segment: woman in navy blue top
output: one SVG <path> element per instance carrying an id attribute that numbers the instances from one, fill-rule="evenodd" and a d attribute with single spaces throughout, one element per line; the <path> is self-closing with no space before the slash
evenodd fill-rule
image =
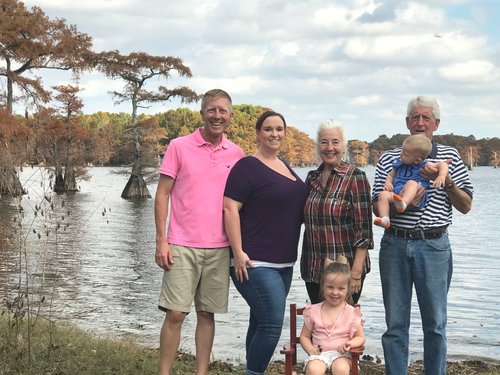
<path id="1" fill-rule="evenodd" d="M 286 130 L 286 122 L 281 114 L 268 110 L 260 116 L 256 124 L 256 130 L 259 149 L 254 155 L 242 158 L 232 169 L 227 181 L 224 196 L 224 215 L 225 227 L 232 250 L 231 277 L 236 288 L 250 306 L 250 315 L 246 341 L 246 373 L 252 375 L 263 374 L 272 356 L 280 338 L 286 306 L 286 300 L 291 284 L 294 264 L 297 258 L 297 249 L 302 221 L 303 209 L 307 191 L 305 185 L 285 161 L 278 157 L 278 153 L 284 142 Z"/>

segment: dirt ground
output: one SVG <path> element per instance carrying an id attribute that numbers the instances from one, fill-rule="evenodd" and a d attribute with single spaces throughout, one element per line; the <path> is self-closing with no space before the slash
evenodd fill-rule
<path id="1" fill-rule="evenodd" d="M 475 360 L 466 360 L 468 361 L 454 362 L 449 362 L 447 368 L 447 375 L 500 375 L 500 362 L 494 363 L 487 363 L 483 361 Z M 360 374 L 365 375 L 385 375 L 385 368 L 383 364 L 376 363 L 370 356 L 365 356 L 367 357 L 360 361 Z M 267 375 L 276 375 L 284 373 L 284 367 L 282 361 L 278 361 L 271 364 L 266 372 Z M 417 361 L 409 366 L 408 375 L 423 375 L 423 365 L 421 361 Z M 303 374 L 301 371 L 301 366 L 296 366 L 297 374 Z"/>
<path id="2" fill-rule="evenodd" d="M 489 360 L 485 361 L 473 359 L 468 360 L 448 362 L 447 369 L 447 375 L 500 375 L 500 360 Z M 374 358 L 365 354 L 360 361 L 360 375 L 385 375 L 385 367 L 378 358 Z M 243 368 L 238 368 L 223 361 L 215 361 L 210 364 L 209 374 L 227 375 L 228 374 L 244 374 Z M 271 363 L 264 374 L 268 375 L 284 375 L 284 362 L 280 360 Z M 421 360 L 410 364 L 408 371 L 408 375 L 423 375 L 423 364 Z M 194 363 L 194 357 L 192 354 L 179 354 L 178 359 L 182 362 Z M 297 375 L 303 375 L 302 364 L 298 364 L 294 369 Z M 184 374 L 187 372 L 179 372 Z"/>

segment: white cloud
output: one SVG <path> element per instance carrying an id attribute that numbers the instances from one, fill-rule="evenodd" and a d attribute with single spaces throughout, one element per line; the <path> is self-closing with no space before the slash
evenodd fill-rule
<path id="1" fill-rule="evenodd" d="M 442 11 L 437 8 L 433 7 L 429 7 L 418 3 L 409 3 L 407 7 L 403 8 L 396 8 L 395 13 L 396 17 L 396 21 L 398 24 L 402 24 L 406 26 L 417 26 L 420 28 L 423 26 L 427 27 L 428 26 L 434 27 L 439 26 L 443 23 L 444 19 L 444 15 Z"/>
<path id="2" fill-rule="evenodd" d="M 377 95 L 373 95 L 369 96 L 363 96 L 355 97 L 352 102 L 354 103 L 352 104 L 362 105 L 366 105 L 375 103 L 379 101 L 380 97 Z"/>
<path id="3" fill-rule="evenodd" d="M 478 82 L 476 81 L 489 81 L 493 78 L 498 77 L 498 72 L 494 75 L 495 65 L 489 61 L 479 60 L 472 60 L 467 62 L 451 64 L 439 70 L 440 74 L 445 78 L 449 80 Z"/>
<path id="4" fill-rule="evenodd" d="M 27 0 L 24 4 L 40 6 L 51 18 L 61 17 L 93 37 L 95 51 L 117 49 L 124 54 L 134 51 L 142 51 L 155 55 L 178 56 L 192 69 L 192 79 L 173 78 L 166 86 L 187 85 L 201 93 L 214 87 L 224 88 L 232 94 L 234 102 L 266 106 L 283 113 L 288 122 L 314 137 L 317 125 L 325 119 L 335 118 L 344 123 L 349 137 L 371 141 L 379 135 L 405 132 L 404 117 L 407 103 L 414 95 L 436 95 L 442 107 L 443 119 L 440 133 L 469 134 L 473 131 L 478 138 L 500 136 L 500 128 L 495 115 L 500 98 L 500 57 L 498 41 L 499 30 L 496 19 L 491 16 L 488 0 L 422 0 L 418 1 L 396 0 L 252 0 L 235 2 L 230 0 L 165 2 L 160 0 L 92 1 L 44 0 Z M 107 91 L 121 88 L 121 83 L 96 75 L 86 75 L 81 80 L 86 112 L 128 110 L 128 106 L 115 107 Z M 149 114 L 170 108 L 175 102 L 167 106 L 149 108 Z"/>
<path id="5" fill-rule="evenodd" d="M 35 1 L 25 1 L 26 4 L 31 4 L 38 7 L 42 8 L 42 10 L 46 7 L 51 7 L 57 9 L 65 10 L 71 8 L 74 10 L 94 10 L 98 9 L 102 11 L 105 10 L 117 10 L 126 8 L 131 6 L 138 5 L 137 1 L 129 0 L 82 0 L 78 1 L 72 0 L 39 0 Z"/>

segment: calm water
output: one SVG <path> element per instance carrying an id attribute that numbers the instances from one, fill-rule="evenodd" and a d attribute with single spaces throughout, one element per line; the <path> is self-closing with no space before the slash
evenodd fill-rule
<path id="1" fill-rule="evenodd" d="M 136 202 L 121 200 L 120 194 L 129 176 L 112 174 L 110 168 L 92 168 L 92 179 L 80 183 L 81 192 L 67 197 L 51 197 L 54 210 L 47 207 L 35 217 L 33 211 L 44 201 L 43 192 L 48 183 L 40 169 L 24 169 L 22 179 L 29 193 L 22 201 L 24 217 L 21 232 L 27 239 L 30 257 L 29 283 L 38 288 L 44 284 L 47 298 L 42 308 L 43 315 L 71 322 L 80 327 L 99 334 L 130 338 L 150 347 L 157 347 L 163 315 L 156 307 L 162 272 L 154 263 L 155 240 L 153 210 L 153 199 Z M 495 359 L 500 359 L 500 275 L 500 258 L 496 254 L 500 241 L 498 226 L 500 216 L 500 169 L 479 166 L 470 173 L 476 191 L 472 210 L 467 216 L 456 212 L 450 232 L 454 254 L 454 275 L 449 297 L 449 323 L 448 328 L 449 356 L 451 360 L 474 356 Z M 230 313 L 216 315 L 217 325 L 213 354 L 214 358 L 238 362 L 244 358 L 244 341 L 249 309 L 231 284 L 230 297 Z M 371 254 L 374 269 L 367 278 L 361 302 L 366 321 L 365 330 L 367 335 L 366 354 L 382 356 L 380 337 L 385 327 L 378 269 L 378 250 L 382 229 L 374 227 L 376 247 Z M 3 233 L 0 239 L 0 296 L 3 304 L 4 297 L 13 291 L 19 281 L 18 252 L 11 247 L 17 241 L 12 237 L 18 224 L 12 220 L 18 216 L 15 204 L 4 199 L 0 203 L 0 222 Z M 411 332 L 411 360 L 422 358 L 422 337 L 417 306 L 414 302 Z M 288 301 L 304 305 L 308 300 L 297 266 Z M 191 314 L 186 320 L 181 348 L 188 351 L 194 351 L 193 339 L 195 315 Z M 280 359 L 279 349 L 288 337 L 288 326 L 286 322 L 275 359 Z M 367 176 L 373 181 L 374 167 L 366 167 Z M 305 177 L 309 169 L 296 169 L 300 176 Z M 150 185 L 150 192 L 154 197 L 155 185 Z"/>

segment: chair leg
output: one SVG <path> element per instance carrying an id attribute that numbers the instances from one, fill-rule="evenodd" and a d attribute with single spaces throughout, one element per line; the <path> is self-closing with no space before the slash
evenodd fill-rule
<path id="1" fill-rule="evenodd" d="M 288 355 L 288 353 L 285 358 L 285 375 L 292 375 L 293 363 L 292 355 Z"/>
<path id="2" fill-rule="evenodd" d="M 351 375 L 358 375 L 359 373 L 358 369 L 359 363 L 359 354 L 357 353 L 351 353 Z"/>

